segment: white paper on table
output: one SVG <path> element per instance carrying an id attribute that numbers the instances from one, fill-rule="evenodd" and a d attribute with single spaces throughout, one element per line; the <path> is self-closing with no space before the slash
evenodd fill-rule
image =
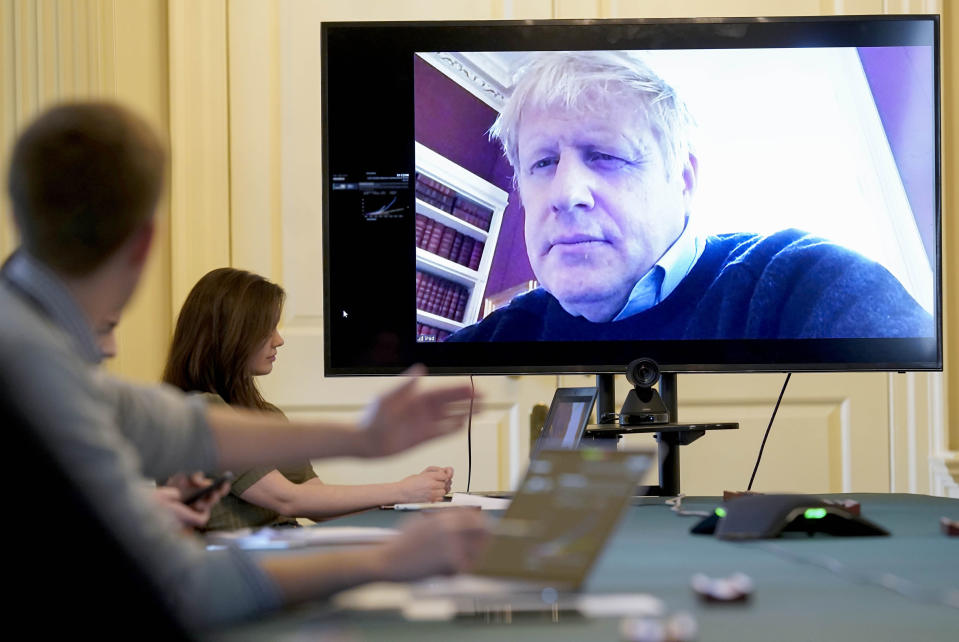
<path id="1" fill-rule="evenodd" d="M 274 528 L 266 527 L 254 530 L 249 528 L 232 531 L 213 532 L 206 535 L 208 545 L 216 546 L 231 545 L 247 550 L 268 550 L 330 545 L 370 544 L 382 542 L 398 533 L 397 529 L 373 527 L 328 526 L 314 526 L 298 528 Z"/>
<path id="2" fill-rule="evenodd" d="M 489 497 L 464 493 L 453 493 L 451 504 L 463 506 L 478 506 L 483 510 L 505 510 L 511 503 L 511 499 L 501 498 Z"/>
<path id="3" fill-rule="evenodd" d="M 443 509 L 448 509 L 460 507 L 472 507 L 484 510 L 504 510 L 510 505 L 511 499 L 488 497 L 463 493 L 453 493 L 451 501 L 441 502 L 403 503 L 392 505 L 393 510 L 406 511 L 413 511 Z"/>

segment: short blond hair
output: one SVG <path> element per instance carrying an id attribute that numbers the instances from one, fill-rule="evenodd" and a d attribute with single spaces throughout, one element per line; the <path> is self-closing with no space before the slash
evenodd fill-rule
<path id="1" fill-rule="evenodd" d="M 681 170 L 692 149 L 693 118 L 685 104 L 672 88 L 639 58 L 619 51 L 561 51 L 533 53 L 517 70 L 511 94 L 489 132 L 490 137 L 499 140 L 516 176 L 518 169 L 518 130 L 525 111 L 533 108 L 588 112 L 596 110 L 596 95 L 606 95 L 635 100 L 644 110 L 659 142 L 668 173 Z"/>

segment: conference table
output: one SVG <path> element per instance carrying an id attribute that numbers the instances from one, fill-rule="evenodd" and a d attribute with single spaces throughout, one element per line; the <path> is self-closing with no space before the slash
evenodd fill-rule
<path id="1" fill-rule="evenodd" d="M 910 640 L 959 640 L 959 537 L 945 535 L 939 519 L 959 520 L 959 499 L 903 494 L 824 495 L 825 498 L 859 500 L 863 516 L 891 532 L 888 537 L 844 537 L 796 534 L 774 539 L 733 542 L 688 532 L 701 518 L 677 515 L 661 498 L 635 498 L 588 579 L 585 589 L 588 593 L 646 593 L 662 600 L 666 619 L 685 612 L 695 620 L 698 640 L 840 640 L 845 641 Z M 359 613 L 338 609 L 330 603 L 316 603 L 293 609 L 259 621 L 216 633 L 211 639 L 228 641 L 263 640 L 457 640 L 550 640 L 621 640 L 621 617 L 589 618 L 560 612 L 557 622 L 549 613 L 514 616 L 508 624 L 501 618 L 470 617 L 438 622 L 409 622 L 396 612 Z M 740 572 L 752 579 L 753 591 L 746 601 L 723 603 L 705 601 L 691 589 L 691 578 L 698 573 L 721 579 Z M 393 511 L 372 510 L 335 521 L 336 525 L 394 526 L 402 516 Z M 683 499 L 683 510 L 713 511 L 721 502 L 718 498 L 692 497 Z"/>

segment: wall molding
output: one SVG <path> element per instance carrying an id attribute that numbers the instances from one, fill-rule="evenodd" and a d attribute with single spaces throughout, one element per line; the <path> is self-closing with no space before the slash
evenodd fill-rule
<path id="1" fill-rule="evenodd" d="M 168 7 L 170 132 L 170 163 L 171 308 L 174 321 L 186 295 L 200 277 L 211 269 L 229 265 L 231 257 L 229 135 L 230 125 L 228 86 L 227 6 L 226 0 L 205 0 L 201 2 L 186 0 L 170 0 Z"/>
<path id="2" fill-rule="evenodd" d="M 457 52 L 434 52 L 419 54 L 425 61 L 493 109 L 500 113 L 507 97 L 509 82 L 509 69 L 499 57 L 483 53 Z"/>

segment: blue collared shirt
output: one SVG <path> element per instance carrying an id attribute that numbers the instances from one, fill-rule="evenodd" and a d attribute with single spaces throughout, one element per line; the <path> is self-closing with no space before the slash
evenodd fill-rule
<path id="1" fill-rule="evenodd" d="M 623 308 L 612 321 L 619 321 L 649 309 L 669 296 L 690 271 L 701 255 L 705 246 L 704 240 L 695 230 L 691 223 L 687 223 L 681 235 L 656 263 L 636 284 L 632 290 Z"/>
<path id="2" fill-rule="evenodd" d="M 102 359 L 102 354 L 93 331 L 85 315 L 63 282 L 55 273 L 21 249 L 16 251 L 4 265 L 2 272 L 3 277 L 23 295 L 31 301 L 74 341 L 79 355 L 85 360 L 93 364 L 98 364 Z"/>
<path id="3" fill-rule="evenodd" d="M 171 515 L 158 510 L 151 491 L 143 486 L 143 476 L 165 478 L 179 470 L 215 470 L 218 465 L 217 446 L 207 422 L 206 402 L 199 397 L 187 398 L 173 387 L 126 384 L 92 364 L 101 358 L 89 321 L 61 278 L 21 250 L 6 263 L 0 275 L 0 380 L 17 382 L 10 398 L 29 421 L 29 427 L 48 448 L 53 460 L 67 472 L 119 544 L 144 570 L 191 630 L 223 625 L 281 607 L 282 592 L 253 559 L 237 548 L 208 552 L 182 536 Z"/>

